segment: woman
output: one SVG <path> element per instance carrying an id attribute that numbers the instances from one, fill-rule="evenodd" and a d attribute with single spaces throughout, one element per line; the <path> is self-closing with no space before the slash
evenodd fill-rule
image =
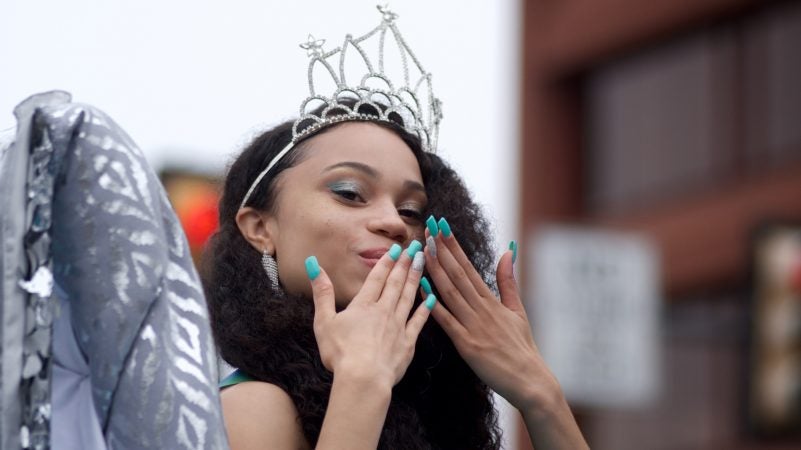
<path id="1" fill-rule="evenodd" d="M 501 438 L 490 394 L 492 388 L 521 411 L 536 449 L 586 448 L 557 383 L 544 364 L 534 344 L 512 272 L 517 246 L 513 243 L 497 265 L 498 300 L 490 287 L 494 259 L 486 224 L 458 176 L 432 152 L 431 126 L 423 133 L 386 104 L 364 101 L 370 95 L 321 107 L 308 117 L 284 124 L 257 137 L 230 167 L 220 204 L 220 229 L 210 243 L 203 276 L 214 331 L 223 359 L 239 369 L 222 393 L 223 412 L 232 449 L 283 448 L 411 449 L 424 448 L 499 448 Z M 394 32 L 393 16 L 382 10 L 384 27 Z M 314 58 L 331 56 L 313 47 Z"/>

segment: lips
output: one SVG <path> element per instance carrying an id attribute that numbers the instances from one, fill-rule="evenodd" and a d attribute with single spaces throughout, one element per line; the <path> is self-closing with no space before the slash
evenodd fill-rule
<path id="1" fill-rule="evenodd" d="M 378 261 L 389 249 L 385 247 L 381 247 L 379 248 L 373 248 L 365 250 L 359 253 L 359 256 L 371 267 L 375 265 Z"/>

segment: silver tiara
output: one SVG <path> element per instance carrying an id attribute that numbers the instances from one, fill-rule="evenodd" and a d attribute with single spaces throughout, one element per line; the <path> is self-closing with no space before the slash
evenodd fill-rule
<path id="1" fill-rule="evenodd" d="M 441 103 L 433 94 L 430 73 L 426 72 L 401 35 L 395 24 L 398 15 L 385 6 L 377 6 L 383 18 L 378 26 L 362 36 L 354 38 L 349 33 L 341 46 L 329 51 L 322 50 L 325 40 L 309 36 L 307 42 L 300 44 L 310 57 L 308 72 L 309 96 L 301 103 L 299 117 L 293 124 L 291 141 L 269 163 L 250 186 L 240 206 L 244 207 L 255 189 L 264 177 L 298 142 L 332 124 L 350 121 L 374 121 L 398 124 L 411 134 L 418 137 L 424 151 L 432 152 L 436 150 L 439 124 L 442 118 Z M 399 53 L 402 69 L 402 79 L 392 81 L 385 70 L 385 45 L 387 41 L 387 31 L 391 33 Z M 314 68 L 320 63 L 337 87 L 330 97 L 319 94 L 315 88 Z M 349 53 L 363 61 L 366 72 L 360 75 L 360 83 L 349 85 L 346 76 L 346 57 Z M 366 47 L 378 37 L 378 66 L 374 65 L 368 55 Z"/>

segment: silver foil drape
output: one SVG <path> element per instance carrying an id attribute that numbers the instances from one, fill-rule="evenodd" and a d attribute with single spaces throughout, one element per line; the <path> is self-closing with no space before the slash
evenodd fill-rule
<path id="1" fill-rule="evenodd" d="M 108 449 L 227 449 L 219 404 L 216 361 L 202 289 L 188 251 L 186 239 L 159 181 L 132 140 L 105 114 L 90 106 L 72 103 L 67 93 L 53 92 L 31 97 L 15 109 L 18 122 L 15 140 L 0 158 L 0 273 L 2 280 L 0 307 L 0 450 L 49 447 L 52 329 L 54 320 L 69 320 L 79 347 L 88 364 L 92 401 Z M 55 283 L 69 300 L 68 313 L 60 314 L 53 292 Z"/>

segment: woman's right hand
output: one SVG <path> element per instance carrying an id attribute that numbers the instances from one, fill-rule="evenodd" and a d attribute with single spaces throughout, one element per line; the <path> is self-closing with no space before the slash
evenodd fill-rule
<path id="1" fill-rule="evenodd" d="M 336 312 L 334 288 L 329 278 L 313 256 L 306 259 L 306 269 L 312 283 L 315 311 L 313 327 L 323 364 L 336 377 L 344 376 L 388 384 L 389 389 L 399 382 L 411 361 L 418 336 L 433 307 L 433 300 L 421 304 L 410 319 L 409 317 L 419 285 L 425 259 L 416 240 L 409 248 L 397 254 L 400 248 L 397 244 L 379 260 L 368 275 L 361 289 L 344 310 Z M 397 262 L 390 255 L 396 255 Z"/>

